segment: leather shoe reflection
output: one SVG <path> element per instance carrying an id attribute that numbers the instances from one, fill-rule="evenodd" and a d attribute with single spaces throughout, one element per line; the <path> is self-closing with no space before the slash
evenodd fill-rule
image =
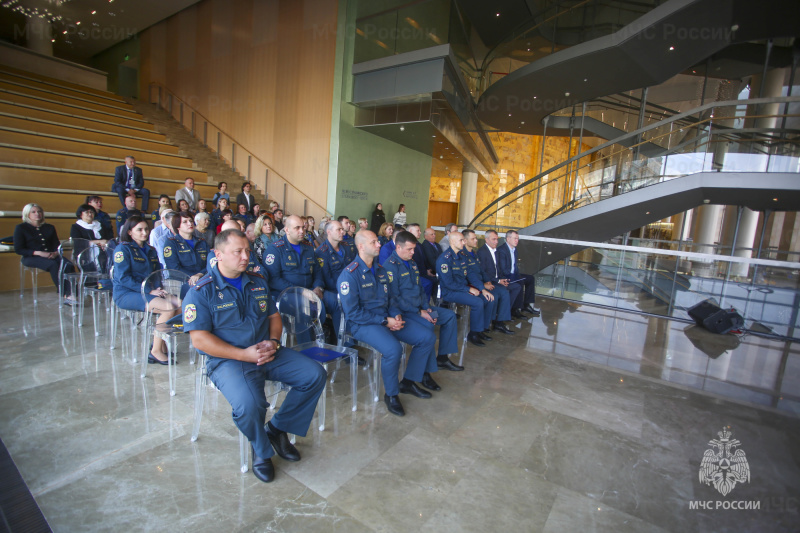
<path id="1" fill-rule="evenodd" d="M 481 339 L 485 341 L 492 340 L 492 337 L 485 332 L 490 330 L 485 330 L 485 331 L 477 333 L 477 334 Z"/>
<path id="2" fill-rule="evenodd" d="M 444 356 L 438 356 L 437 359 L 437 365 L 439 369 L 443 369 L 451 371 L 463 371 L 464 367 L 456 364 L 451 361 L 448 357 Z"/>
<path id="3" fill-rule="evenodd" d="M 441 387 L 432 377 L 430 373 L 426 372 L 425 371 L 422 381 L 420 382 L 422 386 L 429 390 L 436 391 L 440 391 Z"/>
<path id="4" fill-rule="evenodd" d="M 253 461 L 252 469 L 255 476 L 262 482 L 268 483 L 274 480 L 274 474 L 275 476 L 274 467 L 271 458 L 264 459 L 256 455 L 251 443 L 251 446 Z"/>
<path id="5" fill-rule="evenodd" d="M 270 424 L 266 433 L 273 448 L 278 455 L 285 460 L 295 462 L 301 459 L 299 452 L 289 440 L 287 433 L 285 432 L 274 429 Z"/>
<path id="6" fill-rule="evenodd" d="M 513 335 L 516 333 L 511 330 L 501 321 L 494 321 L 492 327 L 493 330 L 498 331 L 507 335 Z"/>
<path id="7" fill-rule="evenodd" d="M 533 317 L 537 317 L 541 314 L 539 310 L 535 309 L 529 304 L 523 308 L 523 311 L 532 314 Z"/>
<path id="8" fill-rule="evenodd" d="M 399 400 L 398 395 L 392 396 L 385 394 L 384 397 L 384 401 L 386 405 L 389 412 L 397 416 L 401 417 L 405 415 L 405 412 L 403 407 Z"/>
<path id="9" fill-rule="evenodd" d="M 399 393 L 409 394 L 422 399 L 427 399 L 433 397 L 430 393 L 422 389 L 414 382 L 405 378 L 399 383 Z"/>

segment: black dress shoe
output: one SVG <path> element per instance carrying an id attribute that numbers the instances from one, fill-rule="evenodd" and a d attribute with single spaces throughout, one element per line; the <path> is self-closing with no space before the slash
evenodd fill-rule
<path id="1" fill-rule="evenodd" d="M 440 391 L 441 388 L 431 376 L 429 372 L 425 372 L 422 381 L 420 382 L 422 386 L 430 390 L 435 391 Z"/>
<path id="2" fill-rule="evenodd" d="M 534 310 L 531 312 L 532 316 L 533 317 L 537 317 L 541 315 L 541 312 L 538 310 Z"/>
<path id="3" fill-rule="evenodd" d="M 416 383 L 409 380 L 403 379 L 399 384 L 399 393 L 409 394 L 422 399 L 427 399 L 433 397 L 430 393 L 420 388 Z"/>
<path id="4" fill-rule="evenodd" d="M 268 483 L 274 480 L 274 467 L 271 458 L 264 459 L 256 455 L 251 445 L 251 450 L 253 450 L 253 462 L 252 469 L 255 476 L 262 482 Z"/>
<path id="5" fill-rule="evenodd" d="M 168 365 L 170 361 L 166 360 L 163 360 L 163 361 L 157 358 L 151 353 L 152 354 L 148 354 L 148 364 L 153 364 Z M 174 360 L 172 364 L 176 364 Z"/>
<path id="6" fill-rule="evenodd" d="M 470 332 L 467 337 L 468 342 L 476 346 L 481 346 L 481 347 L 485 346 L 485 344 L 482 340 L 478 333 L 474 332 Z"/>
<path id="7" fill-rule="evenodd" d="M 275 433 L 271 431 L 267 431 L 267 435 L 273 448 L 278 455 L 285 460 L 295 462 L 301 459 L 299 452 L 289 440 L 287 433 L 282 431 Z"/>
<path id="8" fill-rule="evenodd" d="M 401 417 L 405 415 L 404 409 L 400 401 L 398 396 L 390 396 L 386 394 L 384 396 L 384 401 L 386 405 L 389 412 L 397 416 Z"/>
<path id="9" fill-rule="evenodd" d="M 512 317 L 516 319 L 524 319 L 528 317 L 525 314 L 521 313 L 519 309 L 513 309 L 511 312 Z"/>
<path id="10" fill-rule="evenodd" d="M 487 340 L 485 341 L 492 340 L 492 337 L 488 335 L 484 332 L 480 332 L 476 334 L 483 340 Z"/>
<path id="11" fill-rule="evenodd" d="M 539 311 L 533 308 L 532 305 L 529 304 L 522 308 L 523 312 L 524 311 L 531 314 L 535 314 L 539 313 Z"/>
<path id="12" fill-rule="evenodd" d="M 443 369 L 451 371 L 463 371 L 465 368 L 454 363 L 446 357 L 443 358 L 437 358 L 437 365 L 439 369 Z"/>
<path id="13" fill-rule="evenodd" d="M 493 323 L 493 329 L 501 332 L 508 335 L 513 335 L 516 333 L 515 332 L 509 329 L 503 322 L 497 321 Z"/>

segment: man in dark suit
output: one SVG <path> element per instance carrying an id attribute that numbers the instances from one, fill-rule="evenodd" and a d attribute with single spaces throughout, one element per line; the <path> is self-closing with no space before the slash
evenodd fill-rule
<path id="1" fill-rule="evenodd" d="M 436 288 L 437 280 L 436 276 L 430 274 L 435 267 L 435 263 L 429 263 L 422 250 L 422 246 L 419 243 L 421 239 L 421 230 L 420 225 L 416 223 L 412 223 L 407 226 L 406 230 L 414 235 L 415 239 L 417 240 L 417 244 L 414 249 L 413 256 L 413 260 L 418 266 L 420 278 L 420 283 L 429 301 Z"/>
<path id="2" fill-rule="evenodd" d="M 515 300 L 511 304 L 512 309 L 522 310 L 535 316 L 539 316 L 540 312 L 534 308 L 535 300 L 535 281 L 533 276 L 521 273 L 519 270 L 519 260 L 517 248 L 519 240 L 518 232 L 510 229 L 506 234 L 506 241 L 502 246 L 498 247 L 496 253 L 498 272 L 500 278 L 508 279 L 510 284 L 518 284 L 522 286 L 522 289 Z"/>
<path id="3" fill-rule="evenodd" d="M 125 165 L 118 166 L 115 170 L 114 184 L 112 186 L 111 191 L 118 194 L 121 205 L 125 208 L 125 197 L 131 194 L 142 197 L 142 211 L 147 212 L 150 194 L 150 191 L 144 187 L 144 180 L 142 170 L 136 166 L 134 156 L 125 156 Z"/>
<path id="4" fill-rule="evenodd" d="M 435 240 L 435 231 L 431 228 L 427 228 L 424 232 L 424 239 L 419 246 L 422 250 L 424 256 L 428 271 L 427 271 L 430 276 L 435 277 L 435 267 L 438 256 L 443 252 Z"/>
<path id="5" fill-rule="evenodd" d="M 498 267 L 497 248 L 499 239 L 495 230 L 487 230 L 485 233 L 485 245 L 477 250 L 477 254 L 480 261 L 481 269 L 493 285 L 501 285 L 508 289 L 510 296 L 510 301 L 512 306 L 511 315 L 514 318 L 525 318 L 518 307 L 513 307 L 516 303 L 522 301 L 519 298 L 523 286 L 519 283 L 510 283 L 508 279 L 500 277 L 500 271 Z"/>

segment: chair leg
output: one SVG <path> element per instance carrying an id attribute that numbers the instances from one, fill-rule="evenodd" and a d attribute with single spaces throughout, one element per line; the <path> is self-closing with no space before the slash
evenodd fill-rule
<path id="1" fill-rule="evenodd" d="M 177 354 L 177 337 L 174 335 L 170 335 L 166 340 L 168 348 L 168 376 L 169 380 L 170 396 L 174 396 L 176 393 L 176 374 L 177 372 L 175 363 Z"/>
<path id="2" fill-rule="evenodd" d="M 205 364 L 206 360 L 204 355 L 196 371 L 195 388 L 195 396 L 194 415 L 193 428 L 191 437 L 191 441 L 194 442 L 197 440 L 203 412 L 206 389 L 208 378 Z"/>
<path id="3" fill-rule="evenodd" d="M 32 281 L 33 297 L 33 301 L 34 305 L 36 305 L 38 300 L 38 275 L 35 271 L 31 271 Z"/>
<path id="4" fill-rule="evenodd" d="M 358 368 L 358 354 L 356 353 L 350 356 L 350 375 L 351 385 L 352 407 L 352 411 L 357 411 L 357 390 Z"/>
<path id="5" fill-rule="evenodd" d="M 250 447 L 249 442 L 240 430 L 239 432 L 240 463 L 240 469 L 241 473 L 245 473 L 249 470 L 250 466 Z"/>

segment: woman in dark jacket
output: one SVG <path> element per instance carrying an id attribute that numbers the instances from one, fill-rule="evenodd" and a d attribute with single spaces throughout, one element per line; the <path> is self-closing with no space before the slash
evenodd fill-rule
<path id="1" fill-rule="evenodd" d="M 373 211 L 371 219 L 370 230 L 377 235 L 381 227 L 386 221 L 385 213 L 383 212 L 381 203 L 377 203 L 374 211 Z"/>
<path id="2" fill-rule="evenodd" d="M 83 204 L 78 209 L 76 213 L 78 220 L 72 226 L 70 232 L 70 238 L 73 239 L 79 238 L 88 240 L 104 249 L 108 240 L 114 237 L 111 228 L 103 228 L 99 221 L 95 221 L 96 212 L 95 208 L 87 204 Z"/>
<path id="3" fill-rule="evenodd" d="M 16 226 L 13 237 L 15 252 L 22 257 L 21 261 L 25 266 L 46 270 L 51 276 L 55 287 L 59 287 L 59 271 L 61 259 L 58 253 L 60 242 L 54 226 L 46 223 L 43 209 L 35 203 L 30 203 L 23 208 L 22 215 L 23 223 Z M 74 271 L 71 265 L 66 265 L 65 273 Z M 66 296 L 66 300 L 71 303 L 77 301 L 71 296 Z"/>

